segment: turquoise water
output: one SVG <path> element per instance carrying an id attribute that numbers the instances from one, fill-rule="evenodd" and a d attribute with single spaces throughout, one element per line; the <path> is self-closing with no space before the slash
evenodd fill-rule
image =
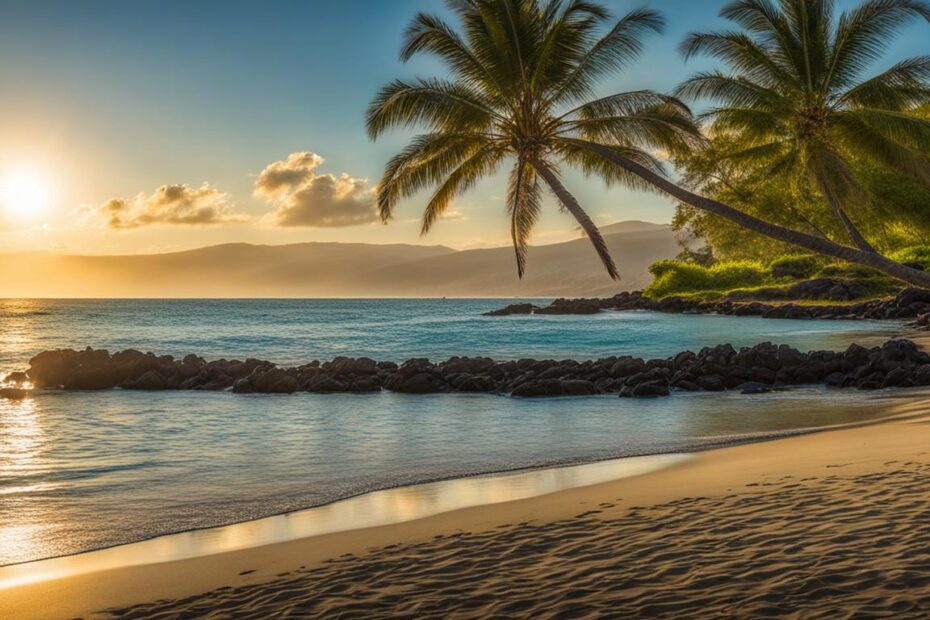
<path id="1" fill-rule="evenodd" d="M 189 529 L 241 521 L 325 503 L 377 489 L 464 475 L 644 454 L 682 451 L 873 418 L 877 408 L 859 392 L 807 388 L 764 395 L 678 394 L 666 399 L 636 401 L 608 396 L 527 400 L 492 395 L 302 394 L 283 396 L 185 392 L 137 393 L 117 390 L 84 393 L 42 392 L 20 402 L 0 400 L 0 565 L 83 551 Z M 286 364 L 349 354 L 396 360 L 419 355 L 437 359 L 460 353 L 501 358 L 546 357 L 586 359 L 615 354 L 666 355 L 724 341 L 743 346 L 767 339 L 806 348 L 845 348 L 853 339 L 864 344 L 879 342 L 899 328 L 894 324 L 765 320 L 753 318 L 680 316 L 645 313 L 607 313 L 592 317 L 480 317 L 481 312 L 503 305 L 503 301 L 33 301 L 0 303 L 0 369 L 21 368 L 35 351 L 65 346 L 130 347 L 175 354 L 195 352 L 210 358 L 258 356 Z"/>
<path id="2" fill-rule="evenodd" d="M 401 361 L 415 356 L 441 360 L 454 355 L 483 355 L 502 360 L 522 357 L 592 359 L 604 356 L 630 354 L 646 357 L 669 356 L 681 351 L 728 342 L 738 347 L 768 341 L 792 345 L 803 350 L 845 348 L 851 340 L 878 342 L 897 327 L 881 323 L 837 321 L 800 321 L 739 317 L 674 315 L 648 312 L 605 312 L 592 316 L 533 316 L 483 317 L 482 313 L 508 304 L 508 300 L 72 300 L 0 301 L 0 318 L 5 332 L 0 348 L 0 370 L 24 363 L 37 351 L 65 346 L 81 348 L 89 345 L 117 350 L 131 347 L 163 354 L 182 355 L 193 352 L 208 358 L 257 356 L 285 365 L 344 355 L 369 356 L 378 360 Z"/>

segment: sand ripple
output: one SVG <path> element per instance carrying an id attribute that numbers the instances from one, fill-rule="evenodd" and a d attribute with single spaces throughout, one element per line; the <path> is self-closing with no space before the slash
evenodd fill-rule
<path id="1" fill-rule="evenodd" d="M 510 524 L 491 531 L 440 536 L 428 542 L 382 547 L 361 556 L 344 556 L 319 567 L 282 574 L 273 583 L 223 588 L 199 596 L 108 611 L 120 618 L 346 618 L 400 616 L 421 618 L 476 617 L 574 618 L 603 617 L 801 617 L 806 618 L 929 617 L 930 606 L 930 464 L 891 461 L 881 473 L 843 476 L 841 463 L 824 478 L 786 478 L 747 486 L 721 498 L 692 497 L 654 506 L 628 508 L 609 503 L 571 519 L 547 523 Z"/>

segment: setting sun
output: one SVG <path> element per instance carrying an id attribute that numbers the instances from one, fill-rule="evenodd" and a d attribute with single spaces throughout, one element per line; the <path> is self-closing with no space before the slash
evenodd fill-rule
<path id="1" fill-rule="evenodd" d="M 50 193 L 47 181 L 36 170 L 23 168 L 6 172 L 0 181 L 0 197 L 6 211 L 17 216 L 32 216 L 44 210 L 49 202 Z"/>

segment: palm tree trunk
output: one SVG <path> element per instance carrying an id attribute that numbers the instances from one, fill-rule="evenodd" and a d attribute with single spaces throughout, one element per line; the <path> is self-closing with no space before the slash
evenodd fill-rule
<path id="1" fill-rule="evenodd" d="M 835 213 L 842 223 L 851 241 L 862 251 L 876 253 L 874 248 L 863 236 L 851 221 L 845 211 L 840 205 L 836 204 L 830 201 Z"/>
<path id="2" fill-rule="evenodd" d="M 801 247 L 814 252 L 871 267 L 911 285 L 930 289 L 930 273 L 911 268 L 874 252 L 865 251 L 770 223 L 708 198 L 700 196 L 678 186 L 662 176 L 607 147 L 583 140 L 569 139 L 573 144 L 599 155 L 608 161 L 638 176 L 674 198 L 695 208 L 720 216 L 748 229 L 773 239 Z"/>
<path id="3" fill-rule="evenodd" d="M 575 198 L 563 185 L 555 172 L 547 165 L 534 158 L 532 162 L 533 166 L 559 200 L 578 222 L 588 237 L 613 280 L 619 280 L 620 278 L 613 260 L 610 254 L 606 243 L 597 227 L 587 214 L 581 207 Z"/>

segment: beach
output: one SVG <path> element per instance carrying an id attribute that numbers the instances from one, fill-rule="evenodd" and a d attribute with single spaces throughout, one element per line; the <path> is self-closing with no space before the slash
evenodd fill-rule
<path id="1" fill-rule="evenodd" d="M 410 615 L 420 617 L 473 616 L 571 617 L 602 616 L 698 617 L 793 614 L 809 617 L 837 617 L 883 613 L 920 616 L 930 609 L 929 502 L 925 480 L 930 470 L 930 393 L 905 390 L 884 422 L 697 453 L 694 459 L 651 473 L 517 501 L 463 509 L 403 523 L 323 535 L 249 549 L 158 564 L 122 568 L 10 588 L 0 596 L 0 616 L 14 618 L 133 617 L 221 617 Z"/>

